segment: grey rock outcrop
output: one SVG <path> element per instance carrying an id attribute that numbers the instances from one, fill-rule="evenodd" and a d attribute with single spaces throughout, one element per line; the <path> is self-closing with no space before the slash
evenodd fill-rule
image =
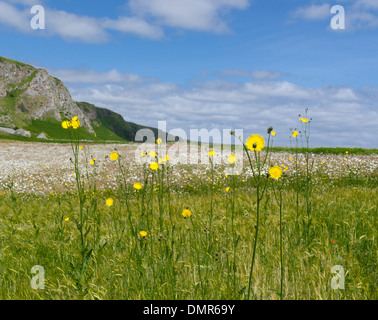
<path id="1" fill-rule="evenodd" d="M 49 139 L 43 131 L 42 133 L 41 133 L 36 137 L 39 139 L 44 139 L 48 140 Z"/>
<path id="2" fill-rule="evenodd" d="M 0 104 L 0 119 L 7 117 L 7 121 L 0 120 L 0 122 L 9 127 L 15 126 L 15 118 L 21 118 L 26 120 L 35 119 L 45 120 L 46 119 L 54 119 L 61 122 L 65 118 L 71 118 L 77 115 L 81 121 L 81 125 L 86 127 L 90 133 L 95 133 L 87 116 L 82 111 L 73 99 L 65 86 L 60 80 L 50 76 L 45 69 L 38 69 L 23 63 L 0 57 L 0 98 L 9 99 L 12 103 L 4 103 Z"/>
<path id="3" fill-rule="evenodd" d="M 9 128 L 0 127 L 0 133 L 3 133 L 13 135 L 18 135 L 30 138 L 31 137 L 31 133 L 30 132 L 23 129 L 18 129 L 16 130 Z"/>

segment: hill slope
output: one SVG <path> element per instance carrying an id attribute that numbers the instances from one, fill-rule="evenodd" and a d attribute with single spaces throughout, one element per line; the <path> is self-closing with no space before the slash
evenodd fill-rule
<path id="1" fill-rule="evenodd" d="M 0 56 L 0 135 L 11 135 L 29 138 L 36 138 L 43 133 L 50 139 L 69 139 L 68 132 L 59 126 L 64 119 L 70 119 L 74 116 L 78 116 L 82 125 L 79 129 L 82 139 L 101 141 L 133 141 L 137 130 L 147 127 L 125 121 L 122 116 L 108 109 L 100 108 L 85 102 L 78 103 L 74 101 L 62 81 L 49 75 L 45 69 L 38 69 L 24 63 L 6 58 Z M 154 132 L 157 136 L 157 129 L 150 128 Z"/>
<path id="2" fill-rule="evenodd" d="M 82 111 L 88 118 L 90 121 L 90 123 L 98 137 L 102 137 L 103 140 L 116 140 L 120 138 L 129 141 L 134 141 L 136 132 L 141 129 L 151 129 L 154 133 L 156 137 L 158 134 L 158 129 L 149 127 L 142 126 L 134 123 L 125 121 L 121 115 L 114 112 L 108 109 L 104 108 L 99 108 L 92 104 L 84 102 L 78 102 L 77 104 Z"/>

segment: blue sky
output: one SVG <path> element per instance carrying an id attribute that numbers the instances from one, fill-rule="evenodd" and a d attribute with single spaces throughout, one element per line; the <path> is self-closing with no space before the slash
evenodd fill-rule
<path id="1" fill-rule="evenodd" d="M 126 120 L 157 127 L 157 120 L 167 120 L 168 129 L 181 128 L 187 131 L 192 128 L 244 129 L 246 136 L 252 133 L 264 133 L 267 126 L 273 125 L 277 133 L 276 144 L 288 145 L 289 128 L 299 126 L 297 115 L 309 107 L 312 118 L 312 145 L 377 147 L 378 91 L 378 0 L 336 0 L 332 1 L 274 0 L 158 0 L 103 1 L 44 0 L 0 0 L 0 55 L 41 67 L 63 80 L 76 100 L 90 102 L 102 107 L 107 107 L 123 115 Z M 37 4 L 44 5 L 46 18 L 46 30 L 33 30 L 30 26 L 30 8 Z M 334 30 L 329 26 L 333 15 L 329 9 L 335 5 L 341 5 L 345 8 L 346 30 Z"/>

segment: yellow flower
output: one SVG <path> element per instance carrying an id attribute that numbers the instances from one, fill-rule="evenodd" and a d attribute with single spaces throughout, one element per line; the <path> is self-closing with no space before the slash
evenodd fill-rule
<path id="1" fill-rule="evenodd" d="M 184 209 L 182 213 L 182 216 L 185 218 L 190 217 L 192 214 L 190 210 L 186 209 Z"/>
<path id="2" fill-rule="evenodd" d="M 289 161 L 292 161 L 294 159 L 291 157 L 289 157 Z"/>
<path id="3" fill-rule="evenodd" d="M 234 164 L 237 160 L 237 158 L 235 154 L 231 154 L 228 158 L 228 162 L 232 164 Z"/>
<path id="4" fill-rule="evenodd" d="M 348 154 L 350 152 L 347 151 L 344 153 Z"/>
<path id="5" fill-rule="evenodd" d="M 252 134 L 246 141 L 246 145 L 249 150 L 255 151 L 259 152 L 260 151 L 264 148 L 265 144 L 264 138 L 260 135 L 256 134 Z"/>
<path id="6" fill-rule="evenodd" d="M 303 124 L 304 123 L 307 123 L 309 121 L 307 120 L 309 119 L 306 118 L 302 119 Z"/>
<path id="7" fill-rule="evenodd" d="M 155 151 L 150 151 L 149 154 L 150 157 L 155 158 L 157 155 Z"/>
<path id="8" fill-rule="evenodd" d="M 285 172 L 290 168 L 287 167 L 286 166 L 284 170 Z"/>
<path id="9" fill-rule="evenodd" d="M 140 233 L 139 233 L 142 238 L 145 238 L 147 236 L 147 232 L 145 231 L 140 231 Z"/>
<path id="10" fill-rule="evenodd" d="M 209 151 L 209 156 L 211 157 L 215 155 L 215 151 L 214 150 L 210 150 L 212 151 Z"/>
<path id="11" fill-rule="evenodd" d="M 302 116 L 301 118 L 299 118 L 300 121 L 304 121 L 303 120 Z"/>
<path id="12" fill-rule="evenodd" d="M 112 152 L 110 155 L 111 160 L 116 161 L 117 160 L 119 156 L 118 152 Z"/>
<path id="13" fill-rule="evenodd" d="M 70 220 L 68 216 L 65 220 L 67 222 Z"/>
<path id="14" fill-rule="evenodd" d="M 156 162 L 154 162 L 150 164 L 150 168 L 153 170 L 155 170 L 159 169 L 159 164 Z"/>
<path id="15" fill-rule="evenodd" d="M 230 187 L 227 187 L 225 190 L 227 193 L 230 189 Z"/>
<path id="16" fill-rule="evenodd" d="M 134 183 L 133 187 L 137 190 L 143 189 L 142 188 L 142 184 L 140 183 Z"/>
<path id="17" fill-rule="evenodd" d="M 145 157 L 146 155 L 146 153 L 144 152 L 140 154 L 142 155 L 140 156 Z"/>
<path id="18" fill-rule="evenodd" d="M 278 166 L 274 166 L 269 169 L 269 171 L 270 177 L 277 180 L 282 176 L 282 168 Z"/>
<path id="19" fill-rule="evenodd" d="M 90 165 L 94 165 L 94 161 L 92 161 L 94 160 L 90 161 Z"/>
<path id="20" fill-rule="evenodd" d="M 108 198 L 106 201 L 106 205 L 109 207 L 111 207 L 113 205 L 114 201 L 112 198 Z"/>
<path id="21" fill-rule="evenodd" d="M 292 134 L 293 137 L 297 137 L 299 133 L 297 132 L 299 131 L 294 131 Z"/>
<path id="22" fill-rule="evenodd" d="M 322 165 L 323 165 L 323 162 L 319 163 Z"/>
<path id="23" fill-rule="evenodd" d="M 169 161 L 170 158 L 167 154 L 164 158 L 160 158 L 159 160 L 159 164 Z"/>
<path id="24" fill-rule="evenodd" d="M 79 149 L 82 150 L 83 148 L 83 146 L 80 146 Z"/>
<path id="25" fill-rule="evenodd" d="M 79 121 L 77 116 L 75 116 L 71 121 L 72 128 L 74 129 L 78 129 L 80 126 L 80 121 Z"/>
<path id="26" fill-rule="evenodd" d="M 63 121 L 62 123 L 62 127 L 65 129 L 67 129 L 72 126 L 71 122 L 69 121 Z"/>
<path id="27" fill-rule="evenodd" d="M 160 138 L 159 137 L 156 141 L 156 142 L 158 145 L 162 143 L 162 139 Z"/>
<path id="28" fill-rule="evenodd" d="M 275 130 L 274 132 L 273 130 L 271 133 L 272 136 L 275 136 L 276 134 Z"/>

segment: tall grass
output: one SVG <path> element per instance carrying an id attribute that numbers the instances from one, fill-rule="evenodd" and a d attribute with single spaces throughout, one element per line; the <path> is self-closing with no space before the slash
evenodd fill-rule
<path id="1" fill-rule="evenodd" d="M 210 155 L 209 179 L 195 188 L 185 188 L 171 183 L 171 167 L 163 152 L 140 155 L 146 160 L 140 163 L 142 175 L 135 181 L 130 181 L 131 172 L 127 160 L 115 150 L 106 160 L 118 182 L 118 189 L 101 191 L 97 189 L 97 160 L 93 158 L 88 147 L 80 148 L 80 138 L 74 129 L 68 128 L 71 135 L 72 159 L 77 188 L 75 193 L 54 193 L 44 196 L 13 193 L 12 184 L 0 195 L 0 299 L 9 299 L 376 299 L 376 266 L 377 259 L 376 240 L 377 175 L 345 177 L 336 180 L 322 179 L 322 171 L 313 172 L 310 156 L 303 169 L 297 164 L 294 172 L 284 171 L 270 160 L 272 129 L 268 128 L 268 140 L 263 154 L 254 139 L 243 144 L 248 166 L 253 173 L 251 177 L 242 172 L 215 184 L 214 163 Z M 30 286 L 30 267 L 41 264 L 46 270 L 45 290 L 33 290 Z M 333 265 L 343 265 L 346 274 L 344 290 L 330 288 Z M 281 173 L 275 177 L 272 168 Z M 302 217 L 302 206 L 306 215 Z M 301 217 L 305 223 L 299 223 Z"/>

